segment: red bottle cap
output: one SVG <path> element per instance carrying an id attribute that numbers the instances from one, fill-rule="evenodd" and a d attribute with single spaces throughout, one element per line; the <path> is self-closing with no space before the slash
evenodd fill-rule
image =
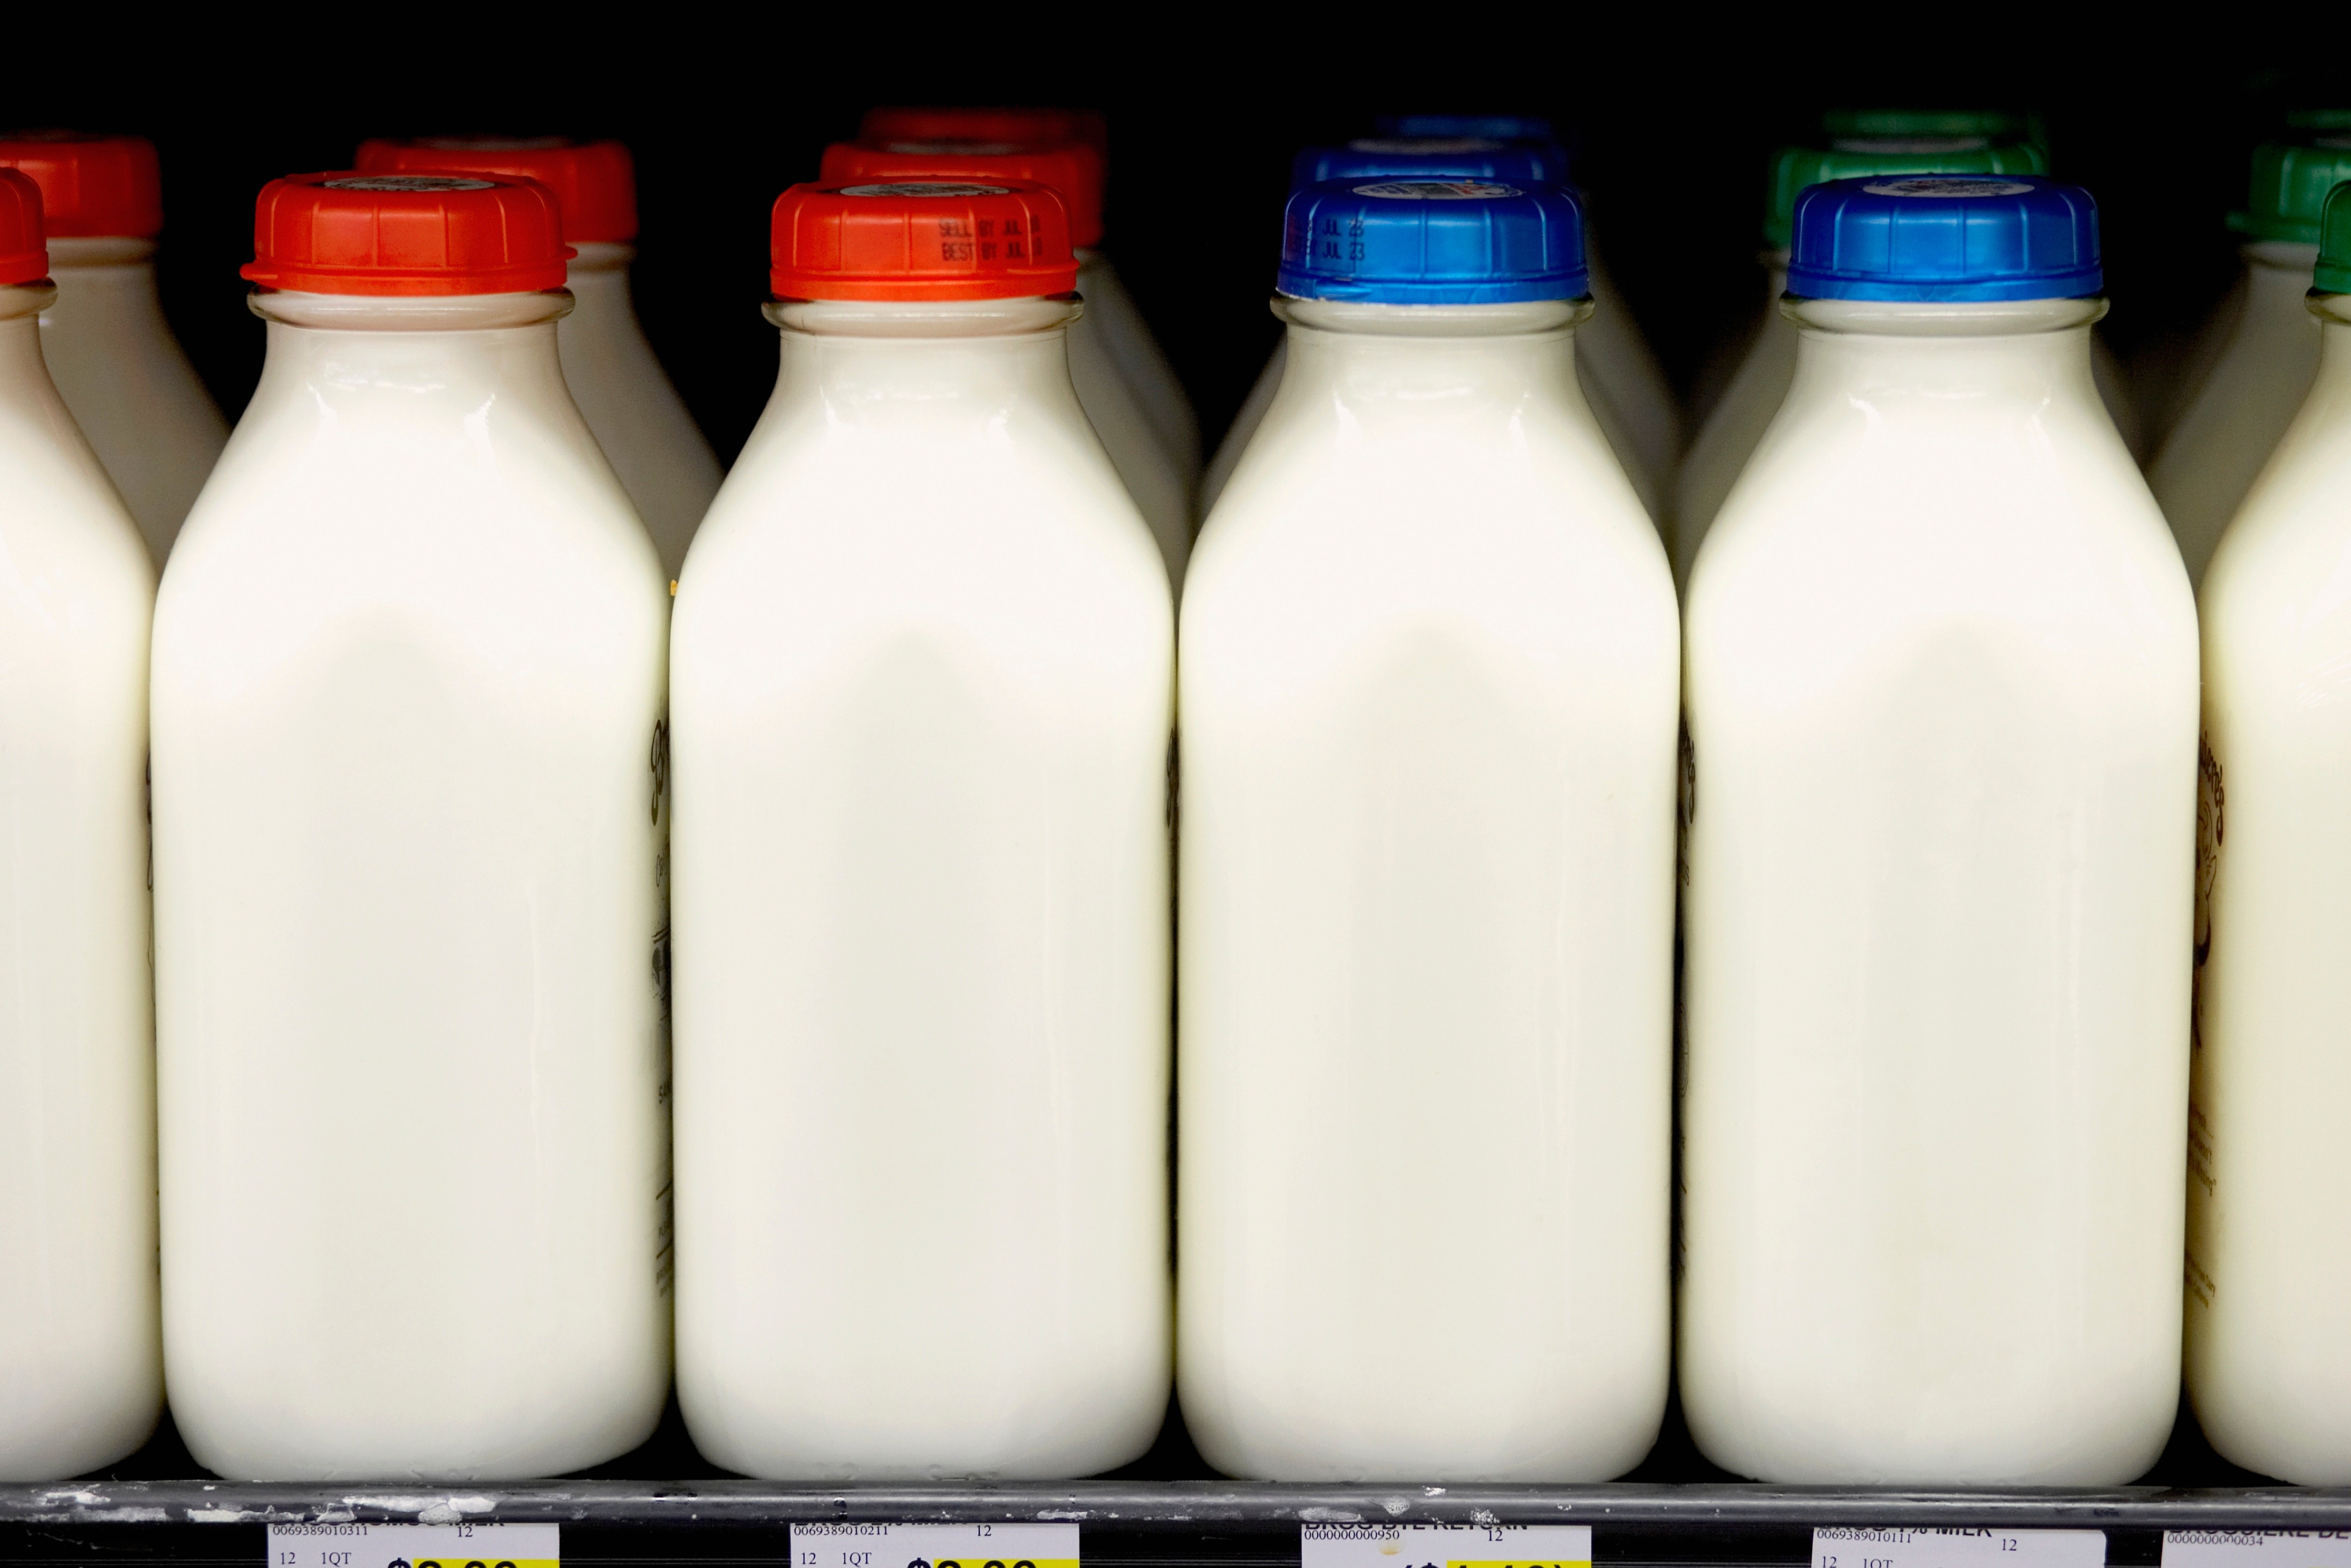
<path id="1" fill-rule="evenodd" d="M 33 180 L 16 170 L 0 168 L 0 286 L 14 286 L 35 282 L 46 277 L 48 268 L 43 222 L 42 192 Z"/>
<path id="2" fill-rule="evenodd" d="M 782 193 L 773 210 L 771 287 L 783 298 L 892 301 L 987 299 L 1055 295 L 1073 289 L 1077 274 L 1065 205 L 1049 186 L 1008 179 L 984 182 L 925 182 L 794 185 Z"/>
<path id="3" fill-rule="evenodd" d="M 857 140 L 873 146 L 899 141 L 964 141 L 996 142 L 1017 148 L 1032 148 L 1075 141 L 1087 144 L 1106 158 L 1107 132 L 1103 116 L 1094 111 L 1049 108 L 956 108 L 897 106 L 869 109 L 862 119 Z"/>
<path id="4" fill-rule="evenodd" d="M 407 140 L 371 139 L 360 146 L 354 166 L 366 172 L 456 172 L 538 181 L 556 193 L 566 243 L 623 243 L 638 234 L 632 162 L 627 148 L 618 141 L 578 141 L 564 138 L 446 137 Z"/>
<path id="5" fill-rule="evenodd" d="M 147 139 L 132 136 L 89 135 L 65 131 L 36 131 L 0 134 L 0 166 L 15 168 L 33 179 L 42 191 L 47 235 L 57 237 L 153 237 L 162 225 L 159 168 L 155 148 Z"/>
<path id="6" fill-rule="evenodd" d="M 287 176 L 265 186 L 256 204 L 256 259 L 242 269 L 243 277 L 266 287 L 331 294 L 386 296 L 444 296 L 528 292 L 562 287 L 571 250 L 562 241 L 556 195 L 536 181 L 460 174 L 393 174 L 330 172 Z"/>
<path id="7" fill-rule="evenodd" d="M 894 141 L 883 144 L 836 143 L 827 148 L 821 163 L 820 183 L 831 184 L 927 180 L 988 183 L 1010 180 L 1045 184 L 1061 196 L 1069 210 L 1071 244 L 1082 249 L 1102 244 L 1102 162 L 1097 151 L 1083 142 L 1064 142 L 1057 146 L 1023 150 L 991 141 Z"/>

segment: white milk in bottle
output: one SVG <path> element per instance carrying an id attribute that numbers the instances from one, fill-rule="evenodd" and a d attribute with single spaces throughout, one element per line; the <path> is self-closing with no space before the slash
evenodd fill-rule
<path id="1" fill-rule="evenodd" d="M 1150 526 L 1173 582 L 1181 583 L 1194 533 L 1194 483 L 1197 454 L 1186 459 L 1162 433 L 1144 395 L 1144 380 L 1123 370 L 1105 320 L 1094 310 L 1102 265 L 1091 276 L 1081 259 L 1078 287 L 1087 309 L 1066 331 L 1071 375 L 1080 401 L 1134 504 Z M 1077 140 L 1032 148 L 983 141 L 898 141 L 879 146 L 839 142 L 825 150 L 820 178 L 824 183 L 1026 181 L 1043 183 L 1062 198 L 1080 254 L 1099 256 L 1102 183 L 1100 157 L 1090 145 Z M 975 244 L 1008 243 L 999 235 L 975 238 Z"/>
<path id="2" fill-rule="evenodd" d="M 27 174 L 42 187 L 57 299 L 41 316 L 41 349 L 57 390 L 127 505 L 159 570 L 228 435 L 228 424 L 169 329 L 158 298 L 153 260 L 162 216 L 158 163 L 153 145 L 141 137 L 20 132 L 0 137 L 0 164 Z"/>
<path id="3" fill-rule="evenodd" d="M 1788 306 L 1800 332 L 1793 385 L 1697 556 L 1685 596 L 1688 781 L 1684 991 L 1687 1031 L 1679 1390 L 1698 1448 L 1723 1469 L 1772 1482 L 1900 1485 L 2120 1484 L 2143 1473 L 2166 1443 L 2178 1406 L 2197 671 L 2195 613 L 2176 549 L 2091 382 L 2089 329 L 2103 311 L 2095 206 L 2083 190 L 2029 176 L 1924 176 L 1842 180 L 1806 190 L 1795 207 Z"/>
<path id="4" fill-rule="evenodd" d="M 2343 1118 L 2351 1113 L 2351 1064 L 2341 1047 L 2351 996 L 2341 956 L 2351 936 L 2351 832 L 2341 810 L 2351 781 L 2346 672 L 2351 672 L 2351 186 L 2338 186 L 2326 202 L 2311 306 L 2322 325 L 2319 366 L 2306 402 L 2221 539 L 2201 585 L 2206 752 L 2199 800 L 2199 1009 L 2190 1146 L 2187 1385 L 2211 1445 L 2234 1464 L 2302 1484 L 2351 1484 L 2351 1341 L 2342 1306 L 2351 1287 L 2351 1186 L 2341 1160 Z"/>
<path id="5" fill-rule="evenodd" d="M 2335 183 L 2351 177 L 2351 138 L 2341 146 L 2267 144 L 2252 155 L 2248 209 L 2231 215 L 2231 226 L 2246 236 L 2243 278 L 2229 304 L 2225 325 L 2212 328 L 2210 364 L 2179 396 L 2178 418 L 2148 467 L 2148 481 L 2177 537 L 2192 581 L 2199 580 L 2221 534 L 2304 402 L 2319 361 L 2319 322 L 2304 305 L 2317 253 L 2320 209 Z"/>
<path id="6" fill-rule="evenodd" d="M 1583 400 L 1573 354 L 1589 302 L 1577 201 L 1565 187 L 1491 181 L 1340 180 L 1290 195 L 1277 302 L 1290 340 L 1281 388 L 1203 534 L 1182 613 L 1180 1387 L 1188 1430 L 1210 1463 L 1231 1475 L 1280 1480 L 1604 1481 L 1635 1465 L 1654 1443 L 1667 1392 L 1669 1063 L 1677 656 L 1676 601 L 1662 546 Z"/>
<path id="7" fill-rule="evenodd" d="M 154 1427 L 162 1398 L 155 1263 L 153 1115 L 144 785 L 147 648 L 154 573 L 136 528 L 45 371 L 36 319 L 51 300 L 37 189 L 27 176 L 0 168 L 0 1482 L 46 1482 L 97 1469 L 138 1449 Z"/>
<path id="8" fill-rule="evenodd" d="M 1578 376 L 1587 399 L 1617 450 L 1629 474 L 1638 470 L 1656 494 L 1667 492 L 1683 445 L 1679 403 L 1586 227 L 1585 258 L 1594 310 L 1575 334 Z M 1420 114 L 1380 117 L 1382 134 L 1405 138 L 1483 138 L 1561 148 L 1551 122 L 1541 117 L 1502 114 Z"/>
<path id="9" fill-rule="evenodd" d="M 653 1430 L 668 1385 L 669 1307 L 663 943 L 664 583 L 653 546 L 565 389 L 554 322 L 569 304 L 554 194 L 534 183 L 465 176 L 323 174 L 273 181 L 258 200 L 254 308 L 268 324 L 262 380 L 175 552 L 159 596 L 153 653 L 152 749 L 165 1351 L 173 1416 L 196 1460 L 232 1480 L 494 1479 L 560 1474 L 627 1452 Z"/>
<path id="10" fill-rule="evenodd" d="M 1073 196 L 1066 194 L 1080 270 L 1077 290 L 1086 301 L 1086 311 L 1069 334 L 1071 373 L 1090 416 L 1102 423 L 1088 397 L 1090 382 L 1106 374 L 1120 378 L 1141 407 L 1165 457 L 1182 477 L 1189 497 L 1200 476 L 1201 449 L 1197 422 L 1182 383 L 1102 245 L 1108 140 L 1106 123 L 1097 112 L 1037 108 L 884 108 L 870 109 L 862 119 L 858 142 L 868 147 L 919 147 L 925 144 L 996 144 L 1004 150 L 1030 152 L 1078 144 L 1092 155 L 1080 165 L 1085 179 Z M 1119 453 L 1103 434 L 1115 462 Z"/>
<path id="11" fill-rule="evenodd" d="M 665 572 L 674 579 L 696 528 L 723 476 L 716 455 L 655 356 L 635 313 L 629 280 L 638 231 L 633 161 L 622 142 L 548 138 L 439 138 L 408 141 L 374 140 L 361 144 L 355 162 L 362 172 L 400 172 L 438 170 L 538 180 L 557 193 L 565 240 L 576 251 L 566 274 L 575 307 L 558 324 L 558 340 L 567 387 L 654 540 Z"/>
<path id="12" fill-rule="evenodd" d="M 1161 1426 L 1171 1382 L 1166 1143 L 1169 1079 L 1167 765 L 1174 695 L 1171 590 L 1160 554 L 1072 391 L 1064 337 L 1080 307 L 1064 206 L 1044 184 L 1005 179 L 792 186 L 775 206 L 772 318 L 783 334 L 777 390 L 702 529 L 679 585 L 674 631 L 680 1398 L 695 1443 L 716 1463 L 764 1479 L 836 1481 L 1075 1478 L 1143 1454 Z"/>
<path id="13" fill-rule="evenodd" d="M 1577 331 L 1574 364 L 1585 402 L 1651 517 L 1661 522 L 1679 427 L 1669 392 L 1620 298 L 1609 290 L 1595 254 L 1587 254 L 1594 311 Z M 1404 123 L 1434 118 L 1441 129 L 1425 135 L 1389 135 L 1302 150 L 1292 162 L 1291 188 L 1343 178 L 1473 179 L 1540 185 L 1565 182 L 1569 157 L 1541 122 L 1467 116 L 1476 123 L 1447 131 L 1455 117 L 1405 117 Z M 1215 454 L 1202 485 L 1202 514 L 1213 507 L 1268 409 L 1283 376 L 1289 339 L 1280 339 Z M 1484 133 L 1499 129 L 1518 140 Z"/>
<path id="14" fill-rule="evenodd" d="M 1800 191 L 1823 180 L 1918 172 L 2044 172 L 2046 162 L 2038 148 L 2028 143 L 1995 144 L 1980 135 L 1911 135 L 1849 140 L 1831 148 L 1785 147 L 1774 158 L 1769 182 L 1761 259 L 1767 276 L 1766 307 L 1747 335 L 1747 347 L 1706 415 L 1682 462 L 1674 489 L 1672 547 L 1677 580 L 1683 580 L 1716 512 L 1784 400 L 1796 363 L 1796 328 L 1778 309 L 1785 281 L 1793 206 Z"/>

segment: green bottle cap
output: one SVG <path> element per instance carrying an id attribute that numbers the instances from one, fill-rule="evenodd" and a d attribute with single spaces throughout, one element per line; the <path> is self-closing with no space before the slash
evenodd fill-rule
<path id="1" fill-rule="evenodd" d="M 1834 141 L 1943 136 L 1978 137 L 1991 142 L 2040 141 L 2039 126 L 2029 117 L 2001 110 L 1832 110 L 1823 114 L 1821 123 L 1827 137 Z"/>
<path id="2" fill-rule="evenodd" d="M 1785 250 L 1791 246 L 1793 211 L 1798 194 L 1809 185 L 1833 180 L 1883 174 L 1942 173 L 2046 173 L 2048 165 L 2041 149 L 2029 143 L 1993 144 L 1969 136 L 1907 136 L 1851 141 L 1837 148 L 1788 147 L 1777 153 L 1771 168 L 1763 227 L 1764 243 L 1771 249 Z"/>
<path id="3" fill-rule="evenodd" d="M 2314 275 L 2313 291 L 2323 293 L 2351 293 L 2351 182 L 2333 186 L 2325 198 L 2319 226 L 2320 251 Z"/>
<path id="4" fill-rule="evenodd" d="M 2329 193 L 2338 183 L 2351 178 L 2351 141 L 2339 147 L 2316 142 L 2267 143 L 2252 153 L 2247 209 L 2229 215 L 2229 227 L 2255 240 L 2317 244 L 2320 240 L 2320 216 Z"/>

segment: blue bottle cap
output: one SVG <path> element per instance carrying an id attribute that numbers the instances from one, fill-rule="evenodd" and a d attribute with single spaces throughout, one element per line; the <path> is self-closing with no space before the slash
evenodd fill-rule
<path id="1" fill-rule="evenodd" d="M 1899 301 L 1974 302 L 2074 298 L 2097 294 L 2103 287 L 2095 202 L 2085 189 L 2043 177 L 2017 174 L 1908 174 L 1849 178 L 1809 186 L 1798 195 L 1793 214 L 1788 292 L 1798 297 Z"/>
<path id="2" fill-rule="evenodd" d="M 1384 137 L 1355 140 L 1343 146 L 1312 146 L 1303 149 L 1292 162 L 1291 189 L 1339 179 L 1400 177 L 1477 179 L 1535 184 L 1563 183 L 1567 170 L 1566 154 L 1556 144 L 1545 142 L 1510 142 L 1486 137 Z"/>
<path id="3" fill-rule="evenodd" d="M 1451 138 L 1472 137 L 1503 141 L 1556 141 L 1556 134 L 1550 120 L 1540 116 L 1479 114 L 1409 114 L 1379 116 L 1376 123 L 1383 135 L 1409 138 Z"/>
<path id="4" fill-rule="evenodd" d="M 1567 186 L 1471 179 L 1374 179 L 1333 181 L 1299 188 L 1289 197 L 1278 290 L 1296 298 L 1403 305 L 1471 305 L 1578 298 L 1588 293 L 1582 205 Z"/>

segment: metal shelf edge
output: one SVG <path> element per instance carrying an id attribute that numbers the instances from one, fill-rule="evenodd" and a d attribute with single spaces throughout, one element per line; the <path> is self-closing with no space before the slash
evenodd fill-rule
<path id="1" fill-rule="evenodd" d="M 1572 1522 L 1653 1527 L 1977 1524 L 2185 1529 L 2351 1529 L 2351 1488 L 1919 1490 L 1800 1487 L 1746 1484 L 1528 1486 L 1374 1486 L 1200 1481 L 966 1484 L 945 1486 L 798 1487 L 747 1480 L 567 1481 L 481 1487 L 322 1486 L 186 1481 L 90 1482 L 0 1487 L 0 1524 L 178 1524 L 547 1522 L 625 1526 L 753 1527 L 819 1521 L 927 1522 L 1056 1521 L 1128 1530 L 1190 1530 L 1217 1525 L 1262 1529 L 1312 1523 L 1392 1522 L 1499 1523 Z"/>

